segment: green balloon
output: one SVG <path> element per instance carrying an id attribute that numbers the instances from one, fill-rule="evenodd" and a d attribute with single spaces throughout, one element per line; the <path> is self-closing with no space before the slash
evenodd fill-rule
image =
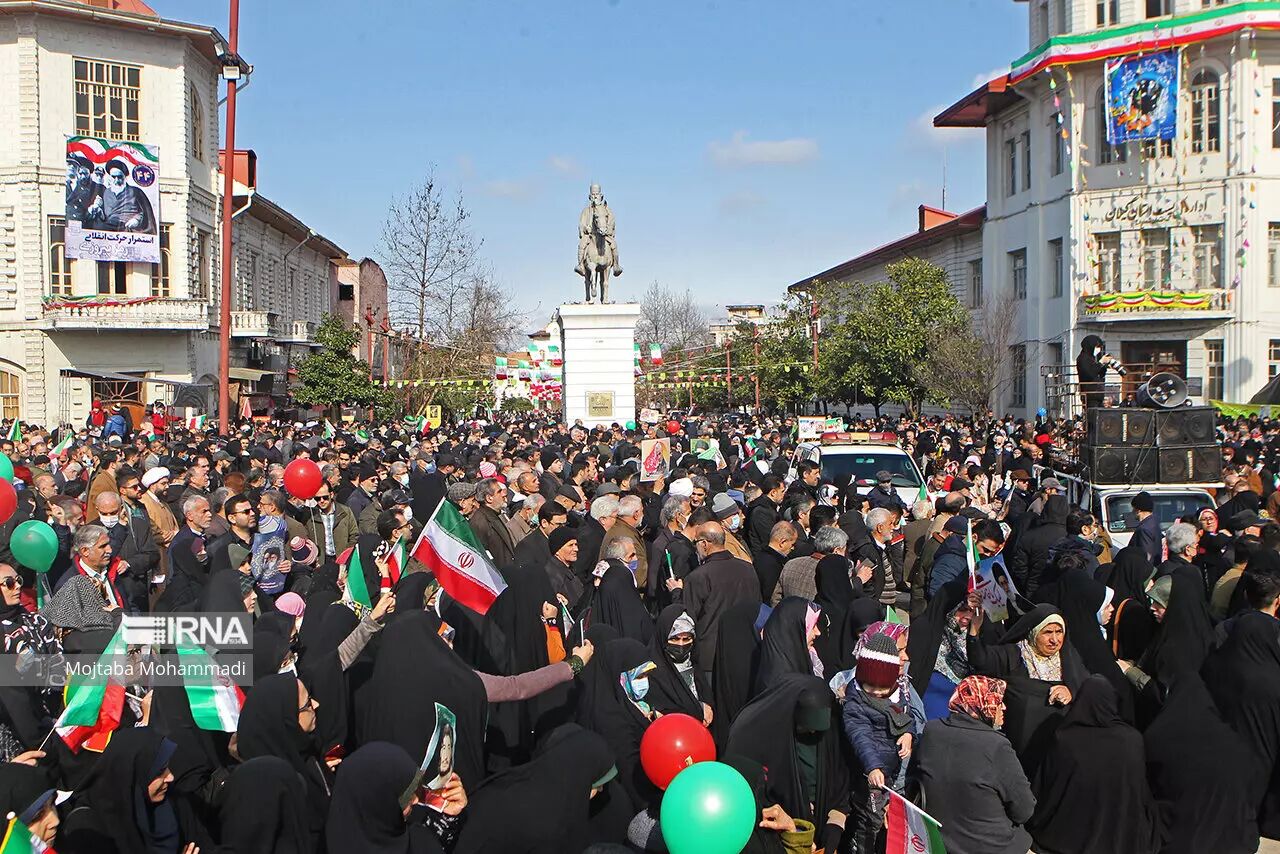
<path id="1" fill-rule="evenodd" d="M 747 843 L 759 819 L 754 796 L 750 786 L 737 770 L 723 763 L 708 761 L 694 764 L 677 773 L 661 799 L 660 824 L 664 842 L 671 854 L 738 854 Z"/>
<path id="2" fill-rule="evenodd" d="M 58 553 L 57 535 L 48 523 L 36 520 L 28 520 L 18 525 L 12 534 L 10 548 L 15 558 L 22 564 L 40 573 L 48 573 Z"/>
<path id="3" fill-rule="evenodd" d="M 12 462 L 7 455 L 0 454 L 0 478 L 12 483 L 14 480 L 14 471 Z"/>
<path id="4" fill-rule="evenodd" d="M 632 430 L 636 429 L 636 423 L 633 419 L 632 421 L 626 421 L 625 429 Z"/>

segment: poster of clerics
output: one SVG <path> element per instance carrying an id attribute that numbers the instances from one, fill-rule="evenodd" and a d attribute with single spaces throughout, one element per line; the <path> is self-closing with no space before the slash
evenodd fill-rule
<path id="1" fill-rule="evenodd" d="M 119 142 L 86 136 L 68 136 L 66 148 L 66 226 L 65 253 L 68 258 L 95 260 L 160 263 L 158 147 L 132 142 Z"/>

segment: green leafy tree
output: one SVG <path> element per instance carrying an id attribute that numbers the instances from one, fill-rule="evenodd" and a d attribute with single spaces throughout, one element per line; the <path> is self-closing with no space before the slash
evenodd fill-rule
<path id="1" fill-rule="evenodd" d="M 334 315 L 326 314 L 317 329 L 316 340 L 321 346 L 318 351 L 302 360 L 297 367 L 299 384 L 291 393 L 295 401 L 305 405 L 331 407 L 346 404 L 365 406 L 386 406 L 390 400 L 389 393 L 370 379 L 369 365 L 352 354 L 359 341 L 359 332 Z"/>
<path id="2" fill-rule="evenodd" d="M 535 407 L 532 401 L 526 398 L 520 397 L 508 397 L 503 399 L 500 410 L 505 413 L 526 413 L 534 411 Z"/>

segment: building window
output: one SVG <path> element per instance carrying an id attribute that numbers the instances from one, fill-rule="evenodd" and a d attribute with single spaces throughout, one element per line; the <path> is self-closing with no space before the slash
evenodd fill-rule
<path id="1" fill-rule="evenodd" d="M 61 217 L 49 217 L 48 222 L 49 291 L 51 296 L 72 296 L 71 260 L 65 256 L 65 219 Z"/>
<path id="2" fill-rule="evenodd" d="M 1096 254 L 1095 285 L 1100 292 L 1118 292 L 1121 288 L 1121 244 L 1119 231 L 1094 235 Z"/>
<path id="3" fill-rule="evenodd" d="M 1065 127 L 1062 123 L 1064 118 L 1060 112 L 1051 116 L 1048 125 L 1048 135 L 1050 151 L 1051 175 L 1058 176 L 1064 171 L 1066 162 L 1066 150 Z"/>
<path id="4" fill-rule="evenodd" d="M 111 262 L 97 261 L 96 265 L 97 281 L 97 293 L 101 295 L 124 296 L 128 295 L 127 282 L 128 264 L 124 262 Z"/>
<path id="5" fill-rule="evenodd" d="M 1198 290 L 1222 288 L 1222 225 L 1193 227 L 1193 271 L 1194 285 Z"/>
<path id="6" fill-rule="evenodd" d="M 1274 378 L 1280 371 L 1280 339 L 1270 339 L 1268 351 L 1268 379 Z"/>
<path id="7" fill-rule="evenodd" d="M 195 86 L 191 85 L 189 91 L 190 127 L 189 131 L 191 136 L 191 156 L 197 160 L 203 161 L 205 156 L 205 141 L 204 108 Z"/>
<path id="8" fill-rule="evenodd" d="M 1048 0 L 1040 0 L 1032 10 L 1033 44 L 1040 44 L 1048 39 L 1050 23 L 1048 19 L 1049 15 L 1049 11 L 1046 4 Z"/>
<path id="9" fill-rule="evenodd" d="M 1098 0 L 1096 7 L 1096 20 L 1097 26 L 1102 27 L 1109 26 L 1116 23 L 1119 18 L 1119 0 Z"/>
<path id="10" fill-rule="evenodd" d="M 1142 154 L 1145 159 L 1171 158 L 1173 155 L 1173 144 L 1172 140 L 1146 140 L 1142 142 Z"/>
<path id="11" fill-rule="evenodd" d="M 1168 286 L 1170 279 L 1170 231 L 1167 227 L 1155 229 L 1144 229 L 1139 233 L 1142 268 L 1142 286 L 1147 289 L 1161 289 Z"/>
<path id="12" fill-rule="evenodd" d="M 1280 78 L 1272 80 L 1272 104 L 1271 108 L 1272 114 L 1272 144 L 1274 149 L 1280 149 Z"/>
<path id="13" fill-rule="evenodd" d="M 212 260 L 211 253 L 211 233 L 200 229 L 195 229 L 194 256 L 192 265 L 193 281 L 190 296 L 196 299 L 206 299 L 210 293 L 211 269 Z"/>
<path id="14" fill-rule="evenodd" d="M 1268 287 L 1280 287 L 1280 223 L 1273 222 L 1268 224 L 1268 277 L 1267 281 Z"/>
<path id="15" fill-rule="evenodd" d="M 75 129 L 78 135 L 105 137 L 115 140 L 140 141 L 140 82 L 141 68 L 102 61 L 77 58 L 74 62 Z"/>
<path id="16" fill-rule="evenodd" d="M 1220 339 L 1204 340 L 1205 375 L 1204 396 L 1205 400 L 1224 400 L 1224 341 Z"/>
<path id="17" fill-rule="evenodd" d="M 1148 19 L 1170 15 L 1171 11 L 1172 0 L 1146 0 L 1145 4 L 1146 10 L 1146 17 Z"/>
<path id="18" fill-rule="evenodd" d="M 1022 343 L 1009 347 L 1010 359 L 1011 385 L 1010 394 L 1010 407 L 1015 408 L 1021 408 L 1026 406 L 1026 347 Z"/>
<path id="19" fill-rule="evenodd" d="M 20 379 L 18 375 L 4 370 L 0 370 L 0 418 L 7 421 L 17 420 L 20 416 Z"/>
<path id="20" fill-rule="evenodd" d="M 970 306 L 973 308 L 980 308 L 983 303 L 983 280 L 982 259 L 969 262 L 969 272 Z"/>
<path id="21" fill-rule="evenodd" d="M 1067 0 L 1055 0 L 1055 17 L 1056 33 L 1063 34 L 1070 32 L 1069 7 Z"/>
<path id="22" fill-rule="evenodd" d="M 1025 248 L 1008 253 L 1011 280 L 1014 299 L 1025 299 L 1027 295 L 1027 257 Z"/>
<path id="23" fill-rule="evenodd" d="M 1048 277 L 1050 285 L 1050 298 L 1063 296 L 1065 275 L 1064 266 L 1064 244 L 1061 238 L 1048 241 L 1047 253 L 1048 271 Z"/>
<path id="24" fill-rule="evenodd" d="M 1005 142 L 1006 150 L 1007 169 L 1006 172 L 1006 196 L 1013 196 L 1017 190 L 1018 167 L 1017 148 L 1017 143 L 1016 139 L 1010 139 Z"/>
<path id="25" fill-rule="evenodd" d="M 171 224 L 160 224 L 160 263 L 152 265 L 151 280 L 151 297 L 169 298 L 171 294 L 171 254 L 170 250 L 171 242 Z"/>
<path id="26" fill-rule="evenodd" d="M 1023 160 L 1022 161 L 1022 187 L 1024 191 L 1030 190 L 1032 173 L 1031 168 L 1032 153 L 1031 136 L 1029 131 L 1024 131 L 1021 135 Z"/>
<path id="27" fill-rule="evenodd" d="M 1100 153 L 1098 160 L 1099 164 L 1122 163 L 1127 161 L 1128 148 L 1127 144 L 1112 145 L 1108 138 L 1108 119 L 1109 113 L 1105 93 L 1105 88 L 1098 89 L 1097 104 L 1098 144 Z"/>
<path id="28" fill-rule="evenodd" d="M 1193 76 L 1189 91 L 1191 98 L 1191 148 L 1193 153 L 1216 152 L 1220 150 L 1220 101 L 1219 76 L 1210 69 L 1201 69 Z"/>

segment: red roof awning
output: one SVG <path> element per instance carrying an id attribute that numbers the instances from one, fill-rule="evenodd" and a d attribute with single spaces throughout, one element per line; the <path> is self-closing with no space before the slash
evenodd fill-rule
<path id="1" fill-rule="evenodd" d="M 1010 90 L 1009 76 L 1006 74 L 983 85 L 951 106 L 935 117 L 933 124 L 937 127 L 959 127 L 980 128 L 985 127 L 987 119 L 1017 102 L 1019 98 Z"/>

